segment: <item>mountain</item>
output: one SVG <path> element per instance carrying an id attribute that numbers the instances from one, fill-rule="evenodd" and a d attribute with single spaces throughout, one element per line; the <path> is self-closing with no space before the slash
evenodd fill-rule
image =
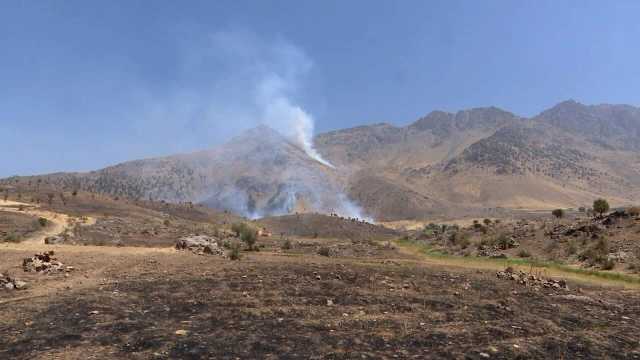
<path id="1" fill-rule="evenodd" d="M 613 149 L 640 150 L 640 108 L 627 105 L 614 105 L 604 104 L 587 106 L 571 100 L 561 103 L 539 114 L 534 120 L 550 124 L 571 133 L 582 135 L 588 140 L 596 144 Z"/>
<path id="2" fill-rule="evenodd" d="M 588 206 L 595 197 L 605 197 L 618 204 L 640 201 L 640 131 L 639 109 L 626 105 L 607 105 L 587 106 L 568 100 L 530 119 L 526 119 L 496 108 L 480 108 L 451 113 L 435 111 L 404 128 L 381 124 L 337 131 L 319 135 L 316 142 L 321 153 L 331 161 L 348 169 L 351 175 L 349 195 L 378 219 L 394 219 L 444 216 L 454 217 L 467 211 L 487 213 L 496 208 L 543 208 Z M 398 199 L 408 199 L 399 205 Z"/>
<path id="3" fill-rule="evenodd" d="M 640 109 L 626 105 L 585 105 L 568 100 L 528 119 L 494 107 L 468 109 L 454 113 L 434 111 L 403 128 L 384 123 L 339 130 L 317 135 L 314 140 L 317 151 L 336 167 L 326 166 L 310 157 L 300 146 L 264 125 L 250 130 L 214 149 L 161 158 L 132 161 L 88 173 L 45 175 L 46 181 L 68 189 L 81 189 L 134 198 L 150 198 L 175 202 L 197 202 L 251 216 L 274 215 L 295 212 L 338 212 L 346 216 L 362 216 L 361 210 L 379 220 L 389 220 L 455 217 L 465 214 L 490 214 L 497 209 L 539 209 L 586 206 L 596 197 L 607 197 L 614 205 L 640 201 Z"/>
<path id="4" fill-rule="evenodd" d="M 284 214 L 299 210 L 320 209 L 327 212 L 334 210 L 350 216 L 349 211 L 342 211 L 343 201 L 335 170 L 310 158 L 300 147 L 266 126 L 260 126 L 243 133 L 222 146 L 209 150 L 160 158 L 131 161 L 89 173 L 55 174 L 46 176 L 46 182 L 68 189 L 79 189 L 138 199 L 166 200 L 172 202 L 193 202 L 202 203 L 218 209 L 226 209 L 252 217 Z"/>

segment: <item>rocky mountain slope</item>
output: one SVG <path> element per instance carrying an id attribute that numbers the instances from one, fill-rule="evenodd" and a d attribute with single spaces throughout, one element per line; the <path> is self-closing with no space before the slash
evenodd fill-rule
<path id="1" fill-rule="evenodd" d="M 531 119 L 524 119 L 496 108 L 477 108 L 456 113 L 434 112 L 406 127 L 399 128 L 384 124 L 337 131 L 318 136 L 316 143 L 321 152 L 331 161 L 348 169 L 351 175 L 349 195 L 377 218 L 390 219 L 430 217 L 435 213 L 454 215 L 466 211 L 485 212 L 497 207 L 528 208 L 576 207 L 589 204 L 596 196 L 607 197 L 619 205 L 640 201 L 640 153 L 636 146 L 640 141 L 640 109 L 624 105 L 609 105 L 587 106 L 568 100 Z"/>
<path id="2" fill-rule="evenodd" d="M 26 181 L 44 181 L 70 189 L 74 188 L 120 196 L 181 202 L 197 202 L 251 216 L 276 215 L 294 212 L 338 212 L 346 216 L 363 216 L 356 203 L 369 215 L 379 220 L 420 219 L 436 216 L 456 217 L 464 213 L 486 213 L 499 208 L 531 209 L 586 206 L 597 196 L 607 197 L 613 204 L 627 204 L 640 201 L 640 109 L 625 105 L 604 105 L 588 106 L 572 101 L 565 101 L 529 120 L 494 107 L 470 109 L 453 113 L 434 111 L 404 128 L 382 123 L 320 134 L 314 139 L 317 150 L 337 168 L 326 166 L 312 159 L 298 146 L 269 128 L 262 126 L 244 133 L 217 148 L 190 154 L 128 162 L 89 173 L 55 174 L 31 178 Z"/>

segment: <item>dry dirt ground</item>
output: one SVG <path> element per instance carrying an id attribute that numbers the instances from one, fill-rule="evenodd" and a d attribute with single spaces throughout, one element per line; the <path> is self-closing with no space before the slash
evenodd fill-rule
<path id="1" fill-rule="evenodd" d="M 640 295 L 639 290 L 569 281 L 569 290 L 535 289 L 497 278 L 495 271 L 426 263 L 420 256 L 396 249 L 383 240 L 292 236 L 260 238 L 260 252 L 243 252 L 239 261 L 157 247 L 45 245 L 38 243 L 0 243 L 0 271 L 28 282 L 28 289 L 20 291 L 0 291 L 0 359 L 254 359 L 271 358 L 300 359 L 419 359 L 426 358 L 511 359 L 640 358 Z M 71 272 L 46 275 L 22 272 L 22 259 L 44 250 L 54 250 L 58 260 L 76 269 Z M 330 257 L 317 255 L 320 247 L 332 248 Z M 287 238 L 292 249 L 281 249 Z"/>

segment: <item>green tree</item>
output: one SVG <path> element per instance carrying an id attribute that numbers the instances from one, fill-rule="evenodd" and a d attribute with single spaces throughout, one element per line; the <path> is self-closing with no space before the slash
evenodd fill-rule
<path id="1" fill-rule="evenodd" d="M 240 237 L 241 241 L 245 243 L 250 251 L 255 249 L 255 245 L 257 241 L 257 235 L 255 230 L 247 226 L 243 230 L 240 235 Z"/>
<path id="2" fill-rule="evenodd" d="M 600 199 L 595 200 L 593 204 L 593 210 L 601 216 L 609 211 L 610 207 L 609 203 L 604 199 L 600 198 Z"/>
<path id="3" fill-rule="evenodd" d="M 552 215 L 558 219 L 560 219 L 564 217 L 565 213 L 563 209 L 556 209 L 552 211 Z"/>

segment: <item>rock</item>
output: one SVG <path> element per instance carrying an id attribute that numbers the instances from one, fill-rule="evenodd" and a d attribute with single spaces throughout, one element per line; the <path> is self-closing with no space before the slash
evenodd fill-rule
<path id="1" fill-rule="evenodd" d="M 4 289 L 9 291 L 14 290 L 22 290 L 27 288 L 27 284 L 26 282 L 11 278 L 9 275 L 7 275 L 0 273 L 0 290 Z"/>
<path id="2" fill-rule="evenodd" d="M 64 265 L 60 262 L 53 258 L 54 252 L 50 251 L 48 252 L 44 252 L 40 254 L 36 254 L 31 257 L 23 259 L 23 270 L 26 272 L 31 272 L 50 273 L 64 270 Z"/>
<path id="3" fill-rule="evenodd" d="M 175 331 L 175 334 L 180 336 L 184 336 L 188 335 L 189 332 L 186 330 L 180 329 Z"/>
<path id="4" fill-rule="evenodd" d="M 529 286 L 536 288 L 540 288 L 541 287 L 558 290 L 568 290 L 568 286 L 565 280 L 545 279 L 532 274 L 528 274 L 522 271 L 517 271 L 511 267 L 507 267 L 504 271 L 498 271 L 496 274 L 497 278 L 507 280 L 514 281 L 522 285 Z"/>
<path id="5" fill-rule="evenodd" d="M 181 250 L 187 250 L 200 255 L 204 254 L 209 255 L 225 256 L 225 252 L 223 248 L 218 245 L 218 240 L 214 238 L 204 235 L 191 235 L 180 238 L 176 244 L 176 249 Z"/>
<path id="6" fill-rule="evenodd" d="M 44 241 L 45 243 L 50 245 L 61 244 L 65 242 L 65 238 L 62 236 L 57 235 L 55 236 L 46 237 Z"/>

